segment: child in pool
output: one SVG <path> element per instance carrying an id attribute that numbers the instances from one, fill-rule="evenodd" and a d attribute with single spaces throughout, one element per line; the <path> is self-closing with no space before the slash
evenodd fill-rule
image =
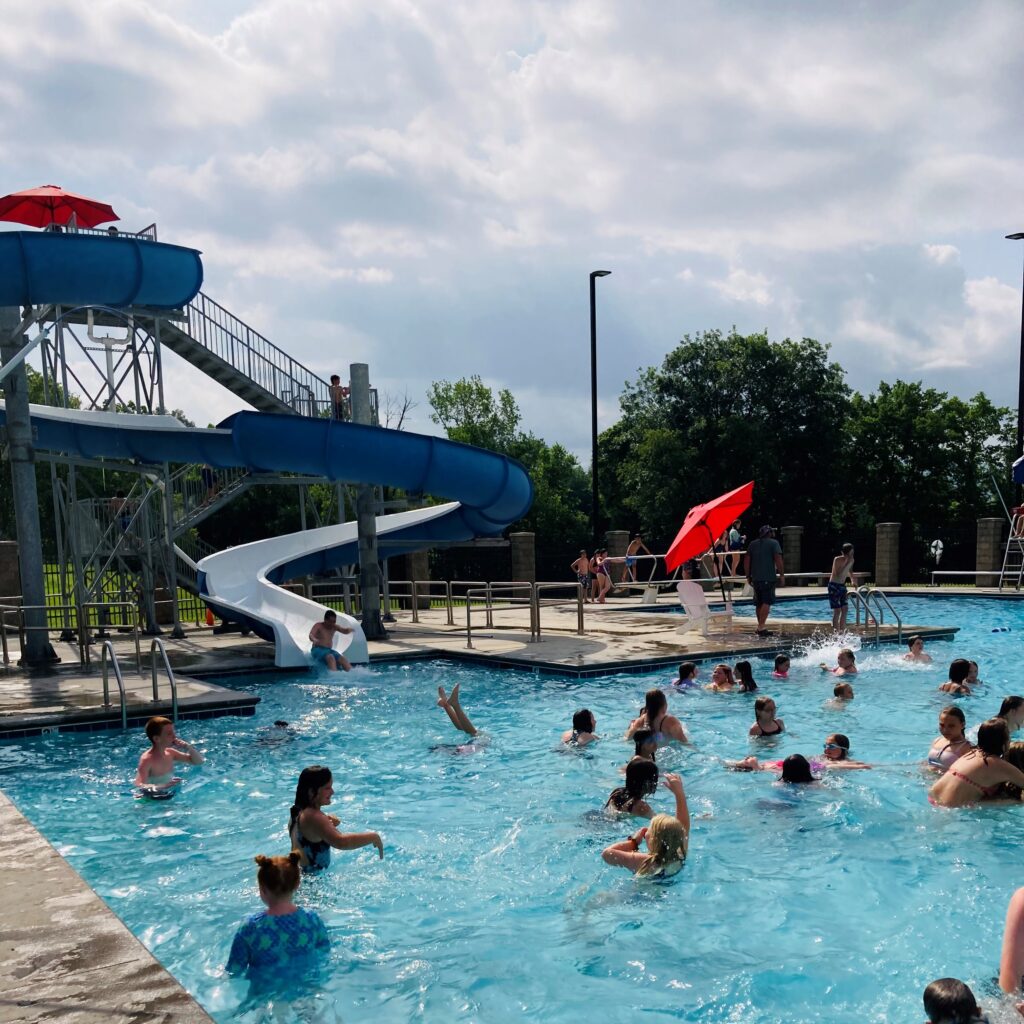
<path id="1" fill-rule="evenodd" d="M 563 744 L 579 747 L 585 746 L 599 739 L 596 733 L 596 718 L 589 709 L 582 709 L 573 714 L 572 729 L 562 734 Z"/>
<path id="2" fill-rule="evenodd" d="M 772 673 L 772 678 L 781 679 L 787 679 L 791 662 L 789 656 L 784 654 L 780 654 L 775 657 L 774 665 L 774 669 Z"/>
<path id="3" fill-rule="evenodd" d="M 294 851 L 286 856 L 258 856 L 254 859 L 259 866 L 257 877 L 260 898 L 267 909 L 250 917 L 238 930 L 233 940 L 226 970 L 230 974 L 294 983 L 298 976 L 315 969 L 319 959 L 331 948 L 326 926 L 317 914 L 296 906 L 293 900 L 300 883 L 299 853 Z"/>
<path id="4" fill-rule="evenodd" d="M 831 668 L 824 662 L 820 663 L 821 669 L 838 676 L 854 675 L 858 673 L 855 654 L 851 648 L 842 648 L 837 655 L 837 665 Z"/>
<path id="5" fill-rule="evenodd" d="M 739 681 L 740 692 L 756 692 L 758 688 L 753 676 L 751 664 L 748 660 L 742 660 L 735 663 L 735 674 Z"/>
<path id="6" fill-rule="evenodd" d="M 173 723 L 165 717 L 155 716 L 148 721 L 145 728 L 146 734 L 151 743 L 151 748 L 142 754 L 139 761 L 134 785 L 153 794 L 168 793 L 181 783 L 180 778 L 174 777 L 175 762 L 186 762 L 196 766 L 204 763 L 204 756 L 190 744 L 177 737 Z"/>
<path id="7" fill-rule="evenodd" d="M 786 729 L 783 720 L 776 717 L 777 709 L 775 701 L 771 697 L 761 696 L 755 700 L 755 722 L 750 728 L 749 733 L 750 737 L 768 737 L 780 734 Z"/>
<path id="8" fill-rule="evenodd" d="M 698 669 L 695 663 L 691 662 L 685 662 L 680 664 L 679 669 L 678 678 L 672 681 L 671 686 L 676 689 L 681 690 L 694 688 L 700 685 L 697 682 Z"/>
<path id="9" fill-rule="evenodd" d="M 846 702 L 854 699 L 854 690 L 851 684 L 846 682 L 837 682 L 834 687 L 833 698 L 835 702 Z"/>
<path id="10" fill-rule="evenodd" d="M 971 695 L 972 691 L 967 682 L 970 664 L 966 659 L 953 659 L 949 667 L 947 681 L 940 685 L 938 689 L 958 696 L 963 695 Z"/>
<path id="11" fill-rule="evenodd" d="M 983 1017 L 973 993 L 967 985 L 958 979 L 950 978 L 942 978 L 934 981 L 927 986 L 923 994 L 924 1009 L 929 1019 L 927 1024 L 981 1024 L 988 1019 Z"/>

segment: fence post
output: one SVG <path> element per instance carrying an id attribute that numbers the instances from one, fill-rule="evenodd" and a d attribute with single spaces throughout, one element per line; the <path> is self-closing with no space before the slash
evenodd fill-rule
<path id="1" fill-rule="evenodd" d="M 900 523 L 876 523 L 876 549 L 874 579 L 876 585 L 882 587 L 899 586 L 899 569 Z"/>
<path id="2" fill-rule="evenodd" d="M 606 533 L 608 556 L 614 558 L 624 558 L 629 544 L 629 532 L 625 530 L 611 530 Z M 625 576 L 625 565 L 623 561 L 606 566 L 613 584 L 621 583 Z"/>
<path id="3" fill-rule="evenodd" d="M 976 581 L 978 586 L 997 586 L 1002 566 L 1002 538 L 1005 519 L 1000 518 L 981 518 L 977 522 L 976 567 L 977 572 Z"/>
<path id="4" fill-rule="evenodd" d="M 411 581 L 418 581 L 422 582 L 430 580 L 429 554 L 427 550 L 406 553 L 405 558 L 405 578 Z M 428 587 L 416 600 L 416 610 L 430 610 L 430 592 Z"/>

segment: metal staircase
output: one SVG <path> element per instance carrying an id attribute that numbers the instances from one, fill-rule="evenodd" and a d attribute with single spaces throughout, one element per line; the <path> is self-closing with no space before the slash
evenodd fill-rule
<path id="1" fill-rule="evenodd" d="M 1009 537 L 1006 542 L 1003 561 L 999 579 L 999 590 L 1011 586 L 1020 591 L 1024 572 L 1024 516 L 1015 512 L 1011 518 Z"/>

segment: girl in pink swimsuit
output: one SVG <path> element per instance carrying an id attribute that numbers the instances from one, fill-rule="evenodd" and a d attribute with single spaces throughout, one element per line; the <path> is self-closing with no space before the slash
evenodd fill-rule
<path id="1" fill-rule="evenodd" d="M 928 798 L 933 805 L 951 807 L 969 806 L 998 793 L 1002 783 L 1010 782 L 1024 789 L 1024 772 L 1002 759 L 1009 748 L 1009 730 L 1005 719 L 995 718 L 982 723 L 978 730 L 978 747 L 962 756 L 931 788 Z"/>

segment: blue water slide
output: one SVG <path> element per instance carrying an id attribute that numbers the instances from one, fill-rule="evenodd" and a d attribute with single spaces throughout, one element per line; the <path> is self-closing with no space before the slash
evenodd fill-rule
<path id="1" fill-rule="evenodd" d="M 59 304 L 64 306 L 97 305 L 124 307 L 133 305 L 160 308 L 179 308 L 188 304 L 201 288 L 204 273 L 198 250 L 124 235 L 111 236 L 44 232 L 14 231 L 0 233 L 0 306 L 19 306 L 39 304 Z"/>

